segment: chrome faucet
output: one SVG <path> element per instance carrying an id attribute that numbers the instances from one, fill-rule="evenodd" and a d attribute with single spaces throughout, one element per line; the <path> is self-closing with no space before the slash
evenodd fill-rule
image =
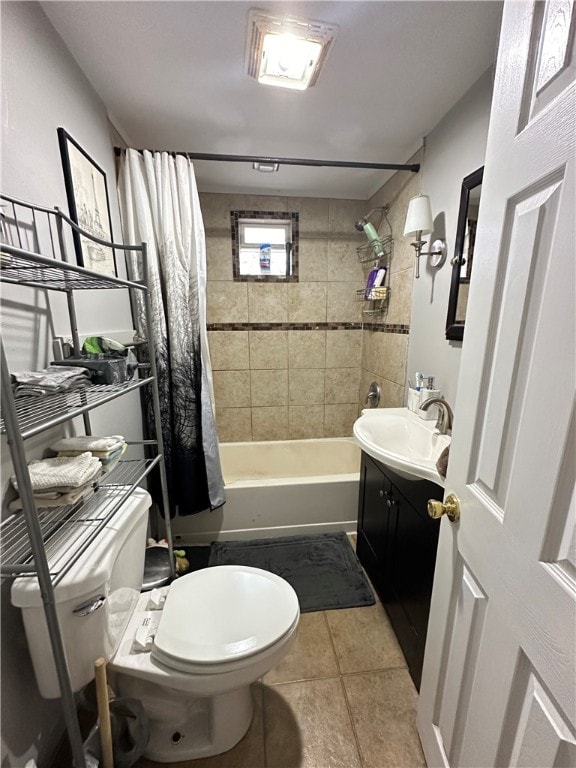
<path id="1" fill-rule="evenodd" d="M 438 418 L 435 426 L 438 430 L 440 434 L 451 434 L 453 422 L 453 413 L 452 409 L 446 400 L 441 397 L 431 397 L 423 402 L 420 406 L 420 410 L 427 411 L 430 406 L 435 404 L 438 405 Z"/>

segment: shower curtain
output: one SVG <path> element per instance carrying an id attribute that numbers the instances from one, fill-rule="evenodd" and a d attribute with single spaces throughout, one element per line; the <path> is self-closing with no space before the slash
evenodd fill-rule
<path id="1" fill-rule="evenodd" d="M 124 238 L 127 243 L 147 242 L 152 316 L 156 342 L 155 354 L 157 366 L 162 430 L 171 514 L 186 515 L 221 506 L 225 499 L 213 410 L 212 381 L 206 330 L 206 259 L 204 230 L 193 166 L 188 158 L 167 153 L 128 149 L 121 159 L 118 187 Z M 140 255 L 127 252 L 129 279 L 139 280 L 144 278 Z M 136 296 L 134 311 L 138 335 L 146 337 L 143 296 Z M 148 426 L 153 426 L 154 418 L 151 397 L 147 396 L 145 408 Z"/>

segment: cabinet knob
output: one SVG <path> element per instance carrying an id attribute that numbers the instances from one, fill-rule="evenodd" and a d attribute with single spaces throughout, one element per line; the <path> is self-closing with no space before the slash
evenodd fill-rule
<path id="1" fill-rule="evenodd" d="M 428 500 L 427 507 L 428 513 L 431 518 L 437 519 L 446 514 L 449 520 L 454 523 L 458 522 L 460 518 L 460 504 L 458 498 L 453 494 L 448 494 L 443 502 L 441 501 L 432 499 Z"/>
<path id="2" fill-rule="evenodd" d="M 381 489 L 379 492 L 380 499 L 381 498 L 385 497 L 384 496 L 384 491 Z"/>

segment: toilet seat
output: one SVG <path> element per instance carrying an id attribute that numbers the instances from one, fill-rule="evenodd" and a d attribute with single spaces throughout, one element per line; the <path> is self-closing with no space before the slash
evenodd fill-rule
<path id="1" fill-rule="evenodd" d="M 246 663 L 249 658 L 268 649 L 293 630 L 299 619 L 299 605 L 295 591 L 285 580 L 270 572 L 246 566 L 216 566 L 185 575 L 171 585 L 155 637 L 151 655 L 154 660 L 172 669 L 197 674 L 212 674 L 217 671 L 231 670 Z"/>

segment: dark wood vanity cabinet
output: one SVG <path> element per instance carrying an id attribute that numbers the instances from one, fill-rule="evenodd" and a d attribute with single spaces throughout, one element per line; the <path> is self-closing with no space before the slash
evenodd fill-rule
<path id="1" fill-rule="evenodd" d="M 429 498 L 443 499 L 443 487 L 426 480 L 416 481 L 406 479 L 362 452 L 357 540 L 357 554 L 379 595 L 383 603 L 407 661 L 409 671 L 418 690 L 420 685 L 439 530 L 439 520 L 433 520 L 427 514 L 426 504 Z"/>

